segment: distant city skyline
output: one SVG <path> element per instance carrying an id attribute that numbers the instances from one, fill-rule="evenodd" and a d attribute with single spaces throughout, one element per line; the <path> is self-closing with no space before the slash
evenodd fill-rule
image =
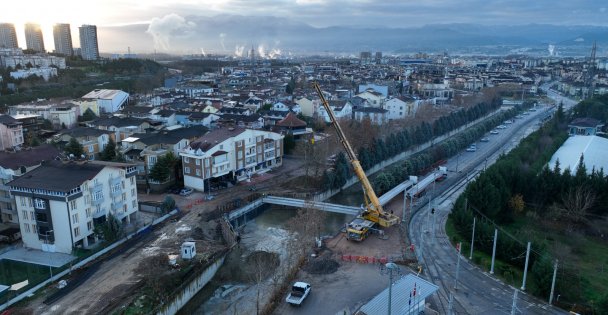
<path id="1" fill-rule="evenodd" d="M 229 14 L 252 16 L 273 16 L 311 25 L 315 27 L 342 26 L 367 27 L 379 26 L 393 28 L 422 26 L 427 24 L 468 23 L 491 25 L 516 25 L 538 23 L 565 25 L 585 25 L 608 26 L 608 3 L 602 0 L 563 1 L 543 0 L 532 1 L 524 0 L 434 0 L 417 1 L 387 0 L 383 1 L 367 0 L 175 0 L 149 0 L 144 2 L 133 0 L 94 0 L 88 1 L 57 0 L 53 1 L 40 1 L 33 5 L 26 1 L 12 2 L 10 8 L 0 13 L 0 22 L 14 23 L 20 47 L 25 48 L 24 24 L 30 22 L 40 24 L 43 32 L 46 49 L 50 51 L 54 49 L 52 29 L 54 23 L 68 23 L 72 26 L 73 42 L 79 43 L 77 27 L 84 24 L 92 24 L 101 27 L 136 24 L 145 24 L 162 21 L 169 16 L 179 16 L 187 26 L 191 18 Z M 118 47 L 104 47 L 104 38 L 100 38 L 100 51 L 115 50 Z"/>

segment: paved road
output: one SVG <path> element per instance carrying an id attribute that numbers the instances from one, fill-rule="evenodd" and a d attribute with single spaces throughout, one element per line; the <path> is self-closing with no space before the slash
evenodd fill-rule
<path id="1" fill-rule="evenodd" d="M 464 189 L 466 182 L 487 165 L 491 165 L 500 154 L 511 149 L 524 137 L 538 127 L 539 118 L 545 117 L 547 108 L 541 108 L 501 130 L 500 134 L 490 136 L 490 142 L 477 143 L 477 152 L 465 152 L 448 161 L 448 169 L 455 170 L 457 164 L 459 173 L 450 173 L 452 178 L 462 176 L 462 181 L 451 180 L 454 186 L 437 188 L 438 194 L 441 189 L 445 189 L 444 193 L 436 199 L 434 225 L 428 205 L 418 204 L 423 208 L 413 216 L 409 229 L 410 238 L 419 247 L 418 256 L 425 266 L 426 276 L 440 288 L 434 299 L 440 314 L 448 314 L 450 295 L 454 297 L 452 307 L 454 314 L 510 314 L 513 301 L 514 288 L 501 282 L 492 276 L 468 262 L 463 255 L 460 260 L 459 281 L 455 290 L 456 266 L 458 258 L 456 251 L 449 241 L 445 232 L 445 223 L 453 202 Z M 547 305 L 545 301 L 541 301 L 519 291 L 517 302 L 518 309 L 524 314 L 566 314 L 564 311 Z"/>

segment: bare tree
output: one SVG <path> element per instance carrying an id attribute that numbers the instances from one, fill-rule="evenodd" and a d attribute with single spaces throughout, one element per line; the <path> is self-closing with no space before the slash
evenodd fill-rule
<path id="1" fill-rule="evenodd" d="M 559 217 L 566 219 L 569 223 L 573 223 L 577 224 L 582 223 L 589 223 L 588 219 L 586 218 L 588 210 L 595 204 L 596 196 L 594 192 L 588 186 L 580 185 L 579 186 L 570 188 L 568 192 L 563 195 L 561 204 L 554 204 L 552 207 Z"/>

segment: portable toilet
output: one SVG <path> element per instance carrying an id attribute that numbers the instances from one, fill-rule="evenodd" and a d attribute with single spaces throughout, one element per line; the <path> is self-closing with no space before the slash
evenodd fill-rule
<path id="1" fill-rule="evenodd" d="M 186 242 L 184 242 L 181 246 L 181 253 L 182 259 L 186 260 L 193 259 L 196 255 L 195 243 L 190 241 Z"/>

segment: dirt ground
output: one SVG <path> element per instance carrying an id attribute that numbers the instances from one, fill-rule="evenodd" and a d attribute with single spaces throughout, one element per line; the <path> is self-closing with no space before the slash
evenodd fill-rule
<path id="1" fill-rule="evenodd" d="M 41 297 L 28 303 L 27 309 L 31 310 L 34 314 L 52 315 L 57 314 L 105 314 L 115 307 L 122 307 L 128 305 L 132 291 L 138 288 L 138 283 L 142 278 L 134 271 L 143 259 L 158 253 L 179 253 L 181 243 L 188 238 L 196 240 L 198 253 L 216 250 L 222 246 L 211 237 L 215 234 L 215 224 L 202 221 L 203 215 L 236 198 L 244 198 L 253 192 L 248 190 L 252 185 L 256 187 L 256 191 L 264 193 L 264 190 L 301 175 L 300 159 L 284 158 L 282 167 L 271 172 L 254 177 L 250 183 L 242 183 L 234 187 L 213 193 L 217 198 L 197 204 L 195 204 L 189 209 L 188 205 L 203 199 L 203 193 L 196 192 L 186 197 L 176 195 L 172 195 L 184 215 L 178 221 L 165 223 L 163 227 L 154 232 L 123 254 L 103 263 L 100 268 L 91 278 L 67 295 L 51 305 L 46 305 L 42 303 L 45 297 Z M 139 194 L 139 201 L 161 201 L 165 198 L 165 194 Z"/>

